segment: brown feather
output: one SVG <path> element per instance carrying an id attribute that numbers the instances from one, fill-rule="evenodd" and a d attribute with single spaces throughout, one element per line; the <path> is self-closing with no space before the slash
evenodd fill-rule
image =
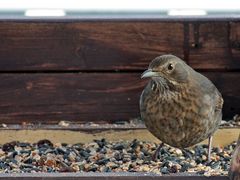
<path id="1" fill-rule="evenodd" d="M 152 76 L 149 82 L 143 91 L 140 100 L 140 110 L 142 119 L 145 121 L 146 126 L 151 133 L 165 143 L 175 147 L 182 148 L 188 147 L 196 144 L 211 136 L 218 128 L 222 119 L 222 112 L 223 100 L 220 93 L 211 81 L 204 76 L 194 70 L 178 57 L 171 55 L 165 55 L 156 58 L 150 63 L 149 68 L 146 72 Z M 146 74 L 142 77 L 148 77 Z"/>

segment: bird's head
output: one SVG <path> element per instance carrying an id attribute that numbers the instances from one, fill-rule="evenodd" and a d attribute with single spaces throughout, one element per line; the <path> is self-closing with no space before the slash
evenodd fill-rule
<path id="1" fill-rule="evenodd" d="M 163 81 L 167 83 L 172 83 L 170 84 L 175 85 L 180 84 L 188 82 L 188 76 L 190 67 L 182 60 L 179 58 L 173 55 L 162 55 L 153 59 L 149 66 L 149 67 L 141 76 L 141 78 L 151 78 L 156 81 L 159 80 L 159 81 Z"/>

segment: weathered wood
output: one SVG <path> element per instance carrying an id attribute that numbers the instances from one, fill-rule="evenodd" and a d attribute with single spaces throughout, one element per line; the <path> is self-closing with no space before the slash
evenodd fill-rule
<path id="1" fill-rule="evenodd" d="M 231 26 L 230 33 L 231 53 L 233 65 L 238 67 L 240 63 L 240 23 L 238 22 L 233 23 L 229 24 L 231 25 L 230 28 Z"/>
<path id="2" fill-rule="evenodd" d="M 36 23 L 0 22 L 0 71 L 15 71 L 19 70 L 23 71 L 28 70 L 88 70 L 133 70 L 146 68 L 151 60 L 155 57 L 162 54 L 171 53 L 183 57 L 183 24 L 174 22 L 173 23 L 161 22 L 79 22 L 51 23 Z"/>
<path id="3" fill-rule="evenodd" d="M 63 73 L 61 74 L 48 73 L 44 74 L 0 74 L 0 80 L 1 84 L 0 93 L 0 122 L 9 123 L 20 123 L 23 121 L 30 122 L 55 123 L 61 120 L 68 120 L 78 122 L 99 121 L 97 122 L 106 121 L 110 122 L 122 120 L 128 120 L 139 116 L 139 110 L 138 106 L 140 94 L 146 82 L 140 79 L 140 73 Z M 204 74 L 214 81 L 216 85 L 222 93 L 225 100 L 224 109 L 224 118 L 230 118 L 235 114 L 240 112 L 240 86 L 238 82 L 240 77 L 240 73 L 221 73 L 209 72 Z"/>
<path id="4" fill-rule="evenodd" d="M 138 72 L 144 70 L 155 56 L 167 53 L 171 53 L 184 58 L 194 68 L 201 70 L 215 69 L 215 71 L 234 70 L 235 73 L 210 72 L 205 74 L 211 78 L 219 88 L 225 98 L 224 111 L 224 117 L 229 118 L 240 111 L 240 88 L 238 83 L 240 65 L 239 61 L 240 55 L 239 46 L 240 22 L 229 22 L 221 20 L 216 22 L 208 19 L 207 21 L 168 21 L 164 20 L 146 21 L 80 21 L 74 20 L 54 22 L 47 21 L 0 21 L 0 72 L 6 71 L 10 74 L 0 74 L 1 85 L 0 92 L 0 122 L 6 122 L 13 123 L 25 121 L 37 122 L 37 121 L 54 123 L 62 119 L 79 122 L 92 121 L 106 121 L 111 122 L 121 120 L 127 120 L 139 116 L 138 105 L 139 97 L 145 83 L 140 80 Z M 130 73 L 99 73 L 105 71 L 112 72 L 118 70 Z M 96 73 L 70 74 L 77 71 L 88 72 Z M 21 74 L 27 71 L 33 72 L 26 74 Z"/>
<path id="5" fill-rule="evenodd" d="M 108 129 L 104 127 L 107 124 L 99 125 L 94 127 L 88 128 L 76 128 L 73 126 L 81 126 L 77 124 L 73 124 L 68 127 L 60 127 L 56 129 L 55 126 L 52 128 L 53 125 L 38 126 L 31 128 L 32 127 L 26 128 L 20 125 L 19 124 L 17 129 L 12 129 L 13 125 L 8 125 L 8 128 L 1 128 L 0 135 L 0 144 L 8 143 L 13 141 L 28 142 L 35 143 L 43 139 L 47 139 L 54 143 L 64 142 L 69 144 L 84 143 L 90 143 L 97 139 L 106 139 L 107 141 L 116 142 L 120 140 L 133 141 L 131 140 L 137 139 L 143 141 L 153 142 L 158 143 L 162 142 L 154 136 L 146 129 L 140 129 L 138 128 L 132 129 L 129 126 L 123 129 L 116 128 L 116 124 L 112 125 L 111 129 L 107 123 Z M 223 147 L 228 145 L 237 140 L 239 135 L 239 126 L 234 128 L 223 128 L 219 129 L 214 133 L 213 138 L 213 147 Z M 208 144 L 207 139 L 199 144 Z"/>
<path id="6" fill-rule="evenodd" d="M 109 121 L 124 120 L 138 116 L 138 101 L 141 90 L 145 82 L 140 81 L 140 74 L 124 74 L 78 73 L 73 74 L 1 74 L 0 77 L 1 84 L 0 111 L 0 122 L 9 122 L 33 121 L 37 122 L 39 120 L 46 123 L 55 123 L 60 120 L 69 120 L 86 122 L 89 121 Z"/>
<path id="7" fill-rule="evenodd" d="M 213 81 L 213 82 L 222 94 L 223 96 L 224 101 L 223 110 L 223 115 L 224 119 L 228 119 L 233 117 L 234 115 L 239 114 L 240 110 L 240 103 L 239 105 L 240 99 L 240 85 L 239 83 L 240 73 L 236 72 L 231 72 L 227 73 L 221 72 L 205 72 L 201 74 L 203 74 Z"/>
<path id="8" fill-rule="evenodd" d="M 228 22 L 217 22 L 201 23 L 196 22 L 189 24 L 189 64 L 193 67 L 199 69 L 239 69 L 240 65 L 240 61 L 233 61 L 231 54 L 231 47 L 229 39 L 229 26 Z"/>
<path id="9" fill-rule="evenodd" d="M 183 58 L 194 68 L 201 69 L 239 70 L 240 66 L 239 55 L 240 57 L 239 46 L 240 23 L 237 22 L 231 23 L 225 21 L 215 22 L 210 20 L 201 22 L 185 22 L 181 21 L 177 22 L 171 21 L 170 22 L 162 21 L 141 22 L 137 21 L 126 22 L 122 21 L 78 22 L 73 21 L 65 22 L 0 22 L 0 71 L 32 71 L 37 70 L 41 71 L 54 70 L 58 71 L 77 70 L 81 71 L 108 70 L 112 71 L 117 70 L 141 70 L 147 67 L 152 58 L 156 56 L 168 53 L 174 54 Z"/>
<path id="10" fill-rule="evenodd" d="M 124 172 L 122 173 L 29 173 L 15 174 L 17 173 L 9 174 L 2 174 L 0 175 L 0 179 L 14 179 L 29 180 L 33 179 L 40 180 L 58 179 L 83 180 L 81 179 L 88 180 L 97 180 L 95 179 L 106 180 L 110 179 L 117 180 L 228 180 L 228 177 L 224 176 L 213 176 L 209 177 L 196 175 L 185 174 L 175 175 L 168 175 L 162 176 L 150 173 L 132 173 Z"/>

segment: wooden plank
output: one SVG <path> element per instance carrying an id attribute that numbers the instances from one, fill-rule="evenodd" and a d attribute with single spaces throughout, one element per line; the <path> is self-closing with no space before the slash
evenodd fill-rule
<path id="1" fill-rule="evenodd" d="M 140 73 L 65 73 L 57 74 L 51 73 L 37 74 L 23 74 L 0 74 L 0 80 L 1 84 L 0 93 L 0 123 L 14 123 L 29 122 L 56 123 L 61 120 L 66 120 L 78 122 L 110 122 L 128 120 L 139 116 L 139 100 L 140 94 L 147 81 L 140 80 Z M 209 72 L 204 74 L 213 80 L 216 85 L 222 93 L 225 101 L 224 106 L 224 118 L 232 118 L 233 115 L 240 112 L 240 85 L 237 83 L 240 77 L 240 73 L 225 73 Z"/>
<path id="2" fill-rule="evenodd" d="M 0 78 L 2 81 L 0 103 L 0 122 L 14 123 L 16 122 L 29 121 L 51 123 L 55 123 L 61 120 L 69 120 L 85 122 L 92 121 L 108 121 L 125 120 L 136 117 L 138 114 L 138 103 L 140 92 L 144 84 L 144 82 L 140 80 L 140 74 L 113 74 L 109 73 L 105 74 L 97 73 L 75 73 L 73 74 L 1 74 Z"/>
<path id="3" fill-rule="evenodd" d="M 166 22 L 64 22 L 54 23 L 40 22 L 36 23 L 32 22 L 0 22 L 0 71 L 51 70 L 128 70 L 145 69 L 151 60 L 155 57 L 162 54 L 171 53 L 183 57 L 183 24 L 175 22 L 170 23 Z"/>
<path id="4" fill-rule="evenodd" d="M 23 129 L 25 128 L 10 130 L 11 126 L 8 128 L 1 128 L 0 135 L 0 144 L 8 143 L 12 141 L 15 141 L 35 143 L 43 139 L 47 139 L 54 143 L 64 142 L 69 144 L 84 143 L 90 143 L 96 139 L 100 139 L 104 138 L 108 141 L 117 142 L 120 140 L 133 141 L 131 140 L 137 139 L 143 141 L 159 143 L 161 142 L 154 136 L 146 129 L 130 129 L 120 130 L 116 128 L 108 129 L 104 129 L 103 127 L 101 131 L 98 125 L 95 130 L 93 127 L 91 130 L 87 129 L 71 130 L 73 129 L 63 130 L 43 129 L 39 127 L 35 129 Z M 213 147 L 224 147 L 237 140 L 239 135 L 239 127 L 234 128 L 228 128 L 218 129 L 216 133 L 214 133 L 213 140 Z M 209 142 L 206 140 L 200 143 L 202 144 L 206 144 Z"/>
<path id="5" fill-rule="evenodd" d="M 0 71 L 35 71 L 33 70 L 44 71 L 49 70 L 56 71 L 77 70 L 81 71 L 116 70 L 142 70 L 147 67 L 150 61 L 156 56 L 168 53 L 174 54 L 182 58 L 185 57 L 186 61 L 195 69 L 203 69 L 240 70 L 239 53 L 239 44 L 240 22 L 229 22 L 222 20 L 215 21 L 210 19 L 201 22 L 194 20 L 185 22 L 184 20 L 176 22 L 164 20 L 154 21 L 139 20 L 133 21 L 86 21 L 78 21 L 76 20 L 59 22 L 23 21 L 9 21 L 11 22 L 0 21 Z"/>
<path id="6" fill-rule="evenodd" d="M 0 179 L 14 179 L 29 180 L 33 179 L 40 180 L 60 179 L 79 180 L 97 180 L 95 179 L 103 180 L 107 180 L 111 179 L 116 180 L 228 180 L 228 177 L 224 176 L 213 176 L 209 177 L 196 175 L 186 174 L 187 173 L 180 175 L 168 175 L 162 176 L 150 173 L 135 173 L 131 172 L 131 173 L 127 172 L 119 173 L 112 173 L 108 172 L 110 173 L 25 173 L 17 174 L 19 173 L 7 174 L 2 174 L 0 175 Z"/>
<path id="7" fill-rule="evenodd" d="M 231 52 L 232 60 L 232 64 L 235 66 L 239 66 L 240 62 L 240 23 L 238 22 L 234 22 L 236 23 L 230 23 L 230 28 L 231 26 L 230 33 Z"/>
<path id="8" fill-rule="evenodd" d="M 236 61 L 232 59 L 231 52 L 231 47 L 229 39 L 229 26 L 228 22 L 212 22 L 202 23 L 194 22 L 189 24 L 189 48 L 190 46 L 189 55 L 189 64 L 193 67 L 197 69 L 223 69 L 221 70 L 229 69 L 233 70 L 234 69 L 240 69 L 240 61 Z"/>
<path id="9" fill-rule="evenodd" d="M 239 114 L 240 110 L 240 103 L 239 105 L 240 99 L 240 84 L 236 82 L 239 82 L 240 74 L 240 73 L 236 72 L 231 72 L 227 73 L 221 72 L 205 72 L 201 74 L 203 74 L 213 81 L 213 82 L 222 94 L 224 100 L 223 111 L 223 118 L 226 119 L 232 118 L 234 115 Z"/>

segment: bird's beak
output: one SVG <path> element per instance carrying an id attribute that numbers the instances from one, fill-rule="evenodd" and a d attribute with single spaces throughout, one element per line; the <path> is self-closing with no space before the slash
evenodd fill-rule
<path id="1" fill-rule="evenodd" d="M 157 72 L 153 72 L 152 69 L 147 69 L 149 70 L 144 71 L 141 76 L 141 78 L 146 78 L 151 77 L 158 76 L 158 73 Z"/>

